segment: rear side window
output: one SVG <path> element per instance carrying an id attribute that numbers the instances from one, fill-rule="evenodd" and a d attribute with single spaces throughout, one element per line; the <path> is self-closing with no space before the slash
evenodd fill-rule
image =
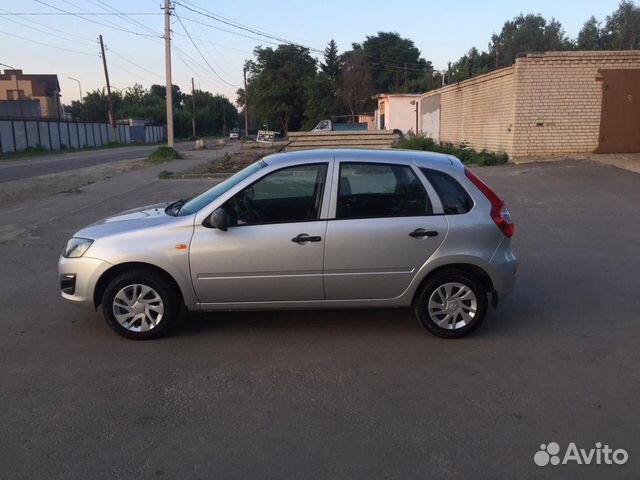
<path id="1" fill-rule="evenodd" d="M 339 188 L 337 202 L 336 219 L 348 219 L 383 217 L 424 216 L 432 213 L 431 205 L 425 187 L 411 168 L 403 165 L 368 163 L 342 162 L 340 168 Z"/>
<path id="2" fill-rule="evenodd" d="M 443 206 L 444 214 L 450 215 L 455 214 L 463 214 L 468 212 L 473 206 L 473 200 L 467 192 L 458 181 L 448 174 L 435 170 L 425 168 L 421 168 L 421 170 L 436 191 L 440 199 Z"/>

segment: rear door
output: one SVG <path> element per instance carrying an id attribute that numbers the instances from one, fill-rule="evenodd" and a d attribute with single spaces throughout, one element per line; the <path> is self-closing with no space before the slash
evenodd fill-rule
<path id="1" fill-rule="evenodd" d="M 386 299 L 398 297 L 405 291 L 419 269 L 435 251 L 446 236 L 448 225 L 444 215 L 435 215 L 422 175 L 412 164 L 374 161 L 340 161 L 336 158 L 337 187 L 334 191 L 326 237 L 324 267 L 325 296 L 328 300 L 347 299 Z"/>

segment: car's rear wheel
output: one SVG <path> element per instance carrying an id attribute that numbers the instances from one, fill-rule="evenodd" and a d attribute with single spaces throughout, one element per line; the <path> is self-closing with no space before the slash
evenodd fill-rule
<path id="1" fill-rule="evenodd" d="M 487 293 L 480 282 L 473 276 L 461 270 L 448 270 L 437 273 L 422 286 L 416 295 L 414 302 L 414 311 L 421 324 L 434 335 L 445 338 L 460 338 L 470 333 L 480 326 L 486 315 L 488 305 Z"/>
<path id="2" fill-rule="evenodd" d="M 107 322 L 118 334 L 131 339 L 145 339 L 156 338 L 167 332 L 168 328 L 177 322 L 180 313 L 179 299 L 169 283 L 162 277 L 150 271 L 142 270 L 137 270 L 123 273 L 112 280 L 105 290 L 102 301 L 103 314 Z"/>

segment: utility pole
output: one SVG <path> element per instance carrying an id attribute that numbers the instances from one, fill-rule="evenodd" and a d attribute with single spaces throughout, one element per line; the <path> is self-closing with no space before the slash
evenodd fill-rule
<path id="1" fill-rule="evenodd" d="M 248 136 L 248 94 L 246 76 L 246 64 L 245 64 L 243 69 L 244 85 L 244 110 L 245 132 L 245 136 Z"/>
<path id="2" fill-rule="evenodd" d="M 107 91 L 108 109 L 109 122 L 111 126 L 112 130 L 113 136 L 114 141 L 117 141 L 115 116 L 113 109 L 111 90 L 108 73 L 105 51 L 104 47 L 103 38 L 100 33 L 99 37 L 105 77 Z"/>
<path id="3" fill-rule="evenodd" d="M 226 125 L 226 114 L 225 101 L 224 103 L 225 98 L 223 96 L 222 101 L 223 121 L 223 137 L 226 137 L 227 126 Z"/>
<path id="4" fill-rule="evenodd" d="M 193 76 L 191 80 L 192 88 L 192 134 L 195 140 L 196 135 L 196 131 L 195 110 L 195 94 L 194 79 Z"/>
<path id="5" fill-rule="evenodd" d="M 165 0 L 165 59 L 166 81 L 166 101 L 167 123 L 167 146 L 174 147 L 173 111 L 172 89 L 171 66 L 171 41 L 170 36 L 171 8 L 171 4 L 170 0 Z"/>
<path id="6" fill-rule="evenodd" d="M 404 86 L 406 92 L 407 84 L 407 64 L 405 61 L 404 66 Z"/>

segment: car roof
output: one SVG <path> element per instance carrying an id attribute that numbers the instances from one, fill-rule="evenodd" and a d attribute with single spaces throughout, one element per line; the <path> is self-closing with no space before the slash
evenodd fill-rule
<path id="1" fill-rule="evenodd" d="M 435 165 L 446 166 L 461 165 L 460 161 L 455 157 L 441 153 L 412 150 L 394 149 L 369 149 L 325 148 L 321 149 L 313 149 L 271 154 L 262 159 L 270 166 L 284 165 L 293 162 L 297 162 L 327 160 L 337 156 L 342 161 L 348 160 L 358 161 L 375 160 L 379 161 L 383 160 L 394 161 L 402 160 L 414 162 L 420 166 L 426 166 Z"/>

